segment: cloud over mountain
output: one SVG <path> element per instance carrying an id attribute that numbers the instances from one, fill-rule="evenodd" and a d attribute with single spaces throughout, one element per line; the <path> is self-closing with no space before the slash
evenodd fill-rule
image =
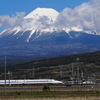
<path id="1" fill-rule="evenodd" d="M 18 26 L 22 26 L 23 22 L 23 17 L 24 19 L 25 13 L 23 12 L 17 12 L 16 15 L 8 16 L 10 15 L 4 15 L 0 16 L 0 27 L 7 28 L 13 28 Z"/>
<path id="2" fill-rule="evenodd" d="M 58 29 L 62 29 L 61 30 L 64 28 L 76 27 L 82 29 L 86 31 L 95 30 L 98 32 L 100 32 L 100 27 L 99 29 L 100 23 L 100 0 L 91 0 L 90 2 L 81 4 L 81 5 L 74 8 L 75 9 L 66 8 L 59 14 L 56 20 L 57 21 L 54 21 L 47 18 L 49 17 L 43 16 L 39 18 L 41 19 L 36 19 L 35 17 L 35 20 L 34 20 L 30 18 L 25 19 L 25 13 L 23 12 L 19 13 L 15 13 L 17 14 L 13 16 L 3 15 L 5 16 L 0 16 L 0 27 L 6 28 L 10 28 L 10 29 L 15 27 L 19 27 L 18 26 L 22 28 L 30 28 L 34 27 L 34 29 L 45 28 L 52 27 L 50 26 L 55 27 Z"/>
<path id="3" fill-rule="evenodd" d="M 74 9 L 66 8 L 62 11 L 58 17 L 57 21 L 58 20 L 57 24 L 59 28 L 68 27 L 76 27 L 80 28 L 84 30 L 95 30 L 100 31 L 100 27 L 99 29 L 100 23 L 100 0 L 92 0 L 88 3 L 83 3 L 82 5 L 78 6 L 75 8 Z"/>

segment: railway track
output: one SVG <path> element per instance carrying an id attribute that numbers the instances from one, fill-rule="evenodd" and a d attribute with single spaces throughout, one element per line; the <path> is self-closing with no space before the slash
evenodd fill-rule
<path id="1" fill-rule="evenodd" d="M 94 91 L 98 89 L 99 90 L 100 89 L 100 85 L 74 85 L 70 86 L 62 85 L 64 86 L 56 85 L 48 85 L 50 89 L 50 90 L 55 91 Z M 0 92 L 6 92 L 4 91 L 9 92 L 25 92 L 38 91 L 42 91 L 44 86 L 35 85 L 27 86 L 29 85 L 21 86 L 23 85 L 19 86 L 5 86 L 7 87 L 1 86 L 0 88 Z"/>

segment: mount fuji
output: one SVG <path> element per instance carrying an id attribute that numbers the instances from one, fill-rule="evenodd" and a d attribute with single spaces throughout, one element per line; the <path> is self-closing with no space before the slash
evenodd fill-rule
<path id="1" fill-rule="evenodd" d="M 90 52 L 100 50 L 100 33 L 95 30 L 91 31 L 86 31 L 81 28 L 75 26 L 71 27 L 65 27 L 67 26 L 60 28 L 58 24 L 57 25 L 59 17 L 61 15 L 60 13 L 51 8 L 38 8 L 36 9 L 22 19 L 21 25 L 15 26 L 16 27 L 6 29 L 0 33 L 0 54 L 3 55 L 16 55 L 41 57 L 51 57 L 67 55 L 82 53 Z"/>

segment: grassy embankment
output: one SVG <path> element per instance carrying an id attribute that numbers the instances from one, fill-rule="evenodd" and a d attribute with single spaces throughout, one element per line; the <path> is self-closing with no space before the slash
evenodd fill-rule
<path id="1" fill-rule="evenodd" d="M 100 93 L 96 93 L 96 91 L 47 91 L 49 92 L 45 91 L 39 91 L 37 92 L 7 92 L 6 94 L 4 93 L 0 93 L 0 98 L 47 98 L 45 97 L 49 98 L 47 97 L 54 98 L 61 98 L 76 97 L 99 97 L 100 95 Z"/>

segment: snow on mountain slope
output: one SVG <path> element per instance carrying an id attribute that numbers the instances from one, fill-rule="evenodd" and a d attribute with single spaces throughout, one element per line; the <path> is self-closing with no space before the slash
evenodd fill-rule
<path id="1" fill-rule="evenodd" d="M 39 38 L 42 34 L 47 34 L 51 33 L 51 34 L 55 32 L 55 33 L 59 33 L 63 31 L 66 32 L 71 38 L 71 35 L 69 34 L 71 31 L 80 32 L 84 32 L 88 34 L 100 35 L 99 32 L 93 31 L 84 31 L 83 29 L 76 27 L 69 27 L 63 26 L 62 28 L 58 26 L 60 25 L 57 26 L 57 18 L 59 17 L 60 13 L 55 10 L 51 8 L 37 8 L 25 17 L 24 18 L 22 26 L 18 26 L 13 28 L 14 29 L 7 29 L 0 33 L 0 38 L 4 36 L 13 35 L 11 36 L 16 36 L 16 39 L 18 39 L 18 38 L 26 36 L 27 33 L 27 37 L 26 40 L 28 43 L 33 36 L 35 32 L 36 33 L 35 38 Z"/>
<path id="2" fill-rule="evenodd" d="M 30 31 L 29 35 L 27 35 L 28 37 L 27 36 L 27 41 L 28 43 L 30 39 L 35 32 L 36 32 L 40 35 L 37 36 L 38 37 L 41 35 L 40 34 L 44 33 L 48 33 L 48 32 L 52 33 L 53 31 L 57 30 L 55 26 L 54 28 L 54 24 L 55 22 L 57 17 L 58 17 L 59 14 L 60 13 L 55 10 L 51 8 L 38 8 L 36 9 L 29 14 L 25 17 L 24 18 L 22 26 L 18 26 L 11 29 L 7 29 L 1 32 L 0 35 L 1 35 L 0 37 L 4 36 L 11 35 L 12 33 L 13 37 L 15 34 L 17 39 L 20 37 L 21 37 L 26 34 L 27 31 Z M 20 34 L 18 37 L 17 33 L 18 35 L 20 31 L 21 32 Z"/>
<path id="3" fill-rule="evenodd" d="M 39 18 L 44 16 L 49 18 L 51 21 L 55 21 L 57 17 L 59 14 L 57 11 L 51 8 L 38 8 L 36 9 L 26 16 L 25 19 L 39 19 Z"/>
<path id="4" fill-rule="evenodd" d="M 24 25 L 23 23 L 23 27 L 26 28 L 30 28 L 34 27 L 34 29 L 38 29 L 39 30 L 44 29 L 49 27 L 55 23 L 56 19 L 57 18 L 59 14 L 56 10 L 49 8 L 38 8 L 36 9 L 29 14 L 25 17 L 24 16 L 25 21 L 24 19 L 25 23 Z"/>

